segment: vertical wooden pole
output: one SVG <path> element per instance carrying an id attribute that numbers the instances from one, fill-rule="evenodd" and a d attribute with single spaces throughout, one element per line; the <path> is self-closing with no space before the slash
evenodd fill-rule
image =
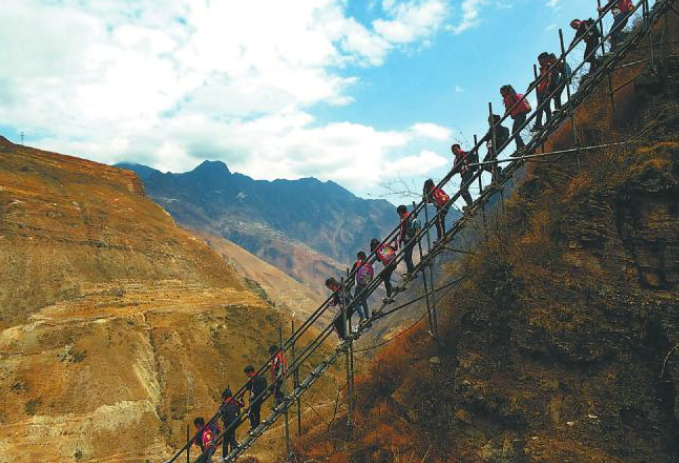
<path id="1" fill-rule="evenodd" d="M 192 443 L 190 443 L 187 449 L 186 455 L 187 463 L 190 463 L 190 453 L 192 445 Z M 187 443 L 191 439 L 190 432 L 190 424 L 187 424 L 186 429 Z"/>
<path id="2" fill-rule="evenodd" d="M 484 226 L 484 233 L 486 229 L 485 203 L 485 201 L 481 201 L 482 217 L 483 222 Z M 482 172 L 478 175 L 479 189 L 479 198 L 483 193 L 483 185 L 482 180 L 483 174 Z M 477 158 L 481 159 L 479 155 L 478 138 L 476 134 L 474 134 L 474 145 L 477 150 Z M 478 166 L 477 169 L 482 169 L 482 166 Z M 433 281 L 432 284 L 433 286 Z"/>
<path id="3" fill-rule="evenodd" d="M 544 108 L 540 109 L 541 104 L 539 91 L 538 91 L 536 86 L 536 96 L 537 100 L 536 111 L 540 113 L 541 121 L 540 121 L 543 126 L 545 125 L 546 121 L 545 122 L 546 116 L 544 112 Z M 539 77 L 538 73 L 537 66 L 535 63 L 533 66 L 534 76 L 535 82 L 539 82 Z"/>
<path id="4" fill-rule="evenodd" d="M 284 410 L 285 427 L 286 449 L 286 461 L 290 461 L 291 449 L 290 433 L 289 418 L 289 406 L 286 404 L 280 404 L 285 407 Z M 285 372 L 278 370 L 281 372 L 281 376 L 282 382 L 280 386 L 280 393 L 285 394 L 287 389 L 286 386 L 286 377 Z M 283 348 L 283 329 L 282 324 L 279 328 L 279 350 L 283 356 L 284 354 Z M 280 368 L 283 368 L 282 364 Z"/>
<path id="5" fill-rule="evenodd" d="M 354 423 L 355 410 L 356 406 L 354 394 L 354 357 L 353 340 L 349 346 L 348 350 L 349 354 L 350 377 L 348 385 L 348 391 L 350 399 L 349 405 L 348 422 L 348 427 L 353 427 Z"/>
<path id="6" fill-rule="evenodd" d="M 474 134 L 474 147 L 476 150 L 477 157 L 481 160 L 479 153 L 480 149 L 478 146 L 478 138 L 476 134 Z M 479 192 L 479 196 L 481 195 L 483 191 L 482 174 L 478 176 Z M 481 168 L 480 166 L 477 168 Z"/>
<path id="7" fill-rule="evenodd" d="M 652 25 L 650 21 L 650 11 L 649 7 L 648 0 L 643 0 L 643 4 L 642 8 L 644 20 L 645 24 L 648 29 L 649 47 L 650 59 L 650 63 L 652 71 L 655 71 L 655 60 L 653 38 L 653 34 Z"/>
<path id="8" fill-rule="evenodd" d="M 491 130 L 491 156 L 493 160 L 497 160 L 498 156 L 498 148 L 497 144 L 496 131 L 496 126 L 494 118 L 494 113 L 493 109 L 492 102 L 488 102 L 489 114 L 489 123 Z M 491 174 L 492 182 L 494 183 L 498 180 L 499 176 L 498 171 L 498 164 L 496 163 L 491 166 Z"/>
<path id="9" fill-rule="evenodd" d="M 432 336 L 436 342 L 437 352 L 440 351 L 440 345 L 438 333 L 438 327 L 436 310 L 432 297 L 435 295 L 433 285 L 433 271 L 431 263 L 421 269 L 425 294 L 425 300 L 428 318 L 428 322 Z M 425 236 L 428 252 L 429 253 L 432 249 L 429 232 L 429 227 L 426 227 Z M 424 211 L 426 224 L 429 224 L 429 218 L 428 207 L 425 203 Z M 421 258 L 422 260 L 422 253 L 421 238 L 418 242 L 420 250 Z M 430 277 L 428 282 L 426 274 L 428 266 Z M 413 207 L 416 207 L 415 203 L 413 203 Z M 441 211 L 437 210 L 437 214 Z"/>
<path id="10" fill-rule="evenodd" d="M 297 434 L 300 438 L 302 434 L 301 405 L 301 397 L 298 396 L 296 399 L 297 409 Z M 296 364 L 296 350 L 295 327 L 295 322 L 293 319 L 291 322 L 291 334 L 293 341 L 291 346 L 292 356 L 292 364 Z M 295 392 L 299 386 L 299 366 L 297 366 L 293 373 L 293 383 Z"/>
<path id="11" fill-rule="evenodd" d="M 573 109 L 570 115 L 570 119 L 572 128 L 573 138 L 574 147 L 578 148 L 579 146 L 575 116 L 575 109 Z M 561 51 L 564 62 L 563 64 L 565 70 L 567 65 L 567 61 L 564 38 L 563 35 L 563 30 L 559 28 L 559 35 Z M 570 73 L 566 79 L 565 86 L 568 101 L 570 104 L 571 96 L 571 77 Z M 578 169 L 579 171 L 581 167 L 580 162 L 580 155 L 578 151 L 576 155 Z M 562 109 L 564 105 L 566 104 L 562 104 Z"/>
<path id="12" fill-rule="evenodd" d="M 604 35 L 605 37 L 603 26 L 603 19 L 604 15 L 600 12 L 598 16 L 602 20 L 597 23 L 595 23 L 595 27 L 596 27 L 599 33 L 601 38 L 600 42 L 602 55 L 606 54 Z M 597 0 L 598 12 L 602 7 L 602 5 L 601 0 Z"/>
<path id="13" fill-rule="evenodd" d="M 425 294 L 425 300 L 426 308 L 427 312 L 428 322 L 432 336 L 435 337 L 434 329 L 433 328 L 434 322 L 432 316 L 429 294 L 428 284 L 426 274 L 426 269 L 421 266 L 421 274 L 422 276 Z M 418 242 L 418 246 L 420 255 L 420 262 L 424 259 L 421 238 Z M 425 233 L 428 250 L 428 253 L 431 248 L 430 244 L 429 229 L 427 228 Z M 430 222 L 429 221 L 428 206 L 426 203 L 424 207 L 425 219 L 426 223 Z M 413 202 L 413 209 L 417 205 Z"/>
<path id="14" fill-rule="evenodd" d="M 602 57 L 601 59 L 603 60 L 606 53 L 605 45 L 605 41 L 604 39 L 605 35 L 603 25 L 603 19 L 606 15 L 599 13 L 598 21 L 598 25 L 595 24 L 599 31 L 601 39 L 600 44 L 601 45 Z M 607 74 L 608 86 L 608 90 L 612 114 L 615 110 L 614 107 L 615 105 L 611 73 L 609 71 Z M 602 5 L 601 0 L 597 0 L 598 8 L 601 9 Z"/>
<path id="15" fill-rule="evenodd" d="M 346 350 L 345 358 L 346 364 L 347 388 L 347 393 L 349 404 L 349 412 L 347 416 L 347 426 L 352 426 L 353 424 L 352 416 L 353 406 L 353 355 L 352 340 L 348 340 L 349 344 Z M 348 280 L 342 277 L 341 288 L 341 306 L 343 309 L 343 318 L 346 336 L 351 337 L 351 327 L 349 310 L 346 296 L 346 284 L 348 284 Z M 347 268 L 347 278 L 350 273 Z"/>

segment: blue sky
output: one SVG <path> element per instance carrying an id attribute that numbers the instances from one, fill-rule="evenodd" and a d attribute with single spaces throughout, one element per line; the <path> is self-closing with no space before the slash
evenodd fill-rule
<path id="1" fill-rule="evenodd" d="M 189 170 L 206 158 L 224 160 L 232 169 L 259 178 L 295 178 L 309 176 L 336 181 L 362 196 L 380 196 L 385 190 L 382 184 L 404 178 L 416 184 L 425 178 L 441 176 L 450 166 L 449 145 L 454 141 L 470 143 L 474 133 L 485 133 L 488 101 L 500 108 L 499 86 L 508 82 L 522 89 L 531 81 L 534 59 L 540 51 L 559 51 L 557 28 L 563 27 L 568 41 L 573 36 L 568 24 L 572 18 L 595 16 L 595 0 L 300 0 L 255 0 L 251 2 L 182 0 L 101 0 L 89 2 L 74 0 L 2 0 L 0 40 L 0 133 L 16 141 L 21 130 L 27 132 L 27 144 L 108 163 L 134 161 L 172 172 Z"/>
<path id="2" fill-rule="evenodd" d="M 321 107 L 318 112 L 322 121 L 344 118 L 372 125 L 381 129 L 403 129 L 416 120 L 420 119 L 460 130 L 470 143 L 474 132 L 482 136 L 487 128 L 485 121 L 488 114 L 488 102 L 492 102 L 495 108 L 500 108 L 499 87 L 506 83 L 514 84 L 517 89 L 526 87 L 532 80 L 532 67 L 540 51 L 559 51 L 558 27 L 563 27 L 566 41 L 574 36 L 567 23 L 583 14 L 596 15 L 591 7 L 596 2 L 585 0 L 571 0 L 560 2 L 552 8 L 546 0 L 513 0 L 510 7 L 497 8 L 497 5 L 509 2 L 494 2 L 483 9 L 479 25 L 459 34 L 443 30 L 432 41 L 432 45 L 413 52 L 389 57 L 384 65 L 361 72 L 362 82 L 351 91 L 356 100 L 354 104 L 338 108 Z M 370 21 L 364 8 L 359 8 L 361 21 Z"/>

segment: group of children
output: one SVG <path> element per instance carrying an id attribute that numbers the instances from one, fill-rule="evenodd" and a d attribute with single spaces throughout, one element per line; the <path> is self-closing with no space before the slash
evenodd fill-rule
<path id="1" fill-rule="evenodd" d="M 496 157 L 512 136 L 516 144 L 516 156 L 522 156 L 526 145 L 521 134 L 532 108 L 526 97 L 516 92 L 511 85 L 503 85 L 500 90 L 506 115 L 513 120 L 511 131 L 501 124 L 502 116 L 494 114 L 488 118 L 489 130 L 480 142 L 487 146 L 487 154 L 481 163 L 477 151 L 465 152 L 459 144 L 452 144 L 451 149 L 454 156 L 453 176 L 458 173 L 461 177 L 460 195 L 466 203 L 464 210 L 472 205 L 473 199 L 469 191 L 469 185 L 479 169 L 489 171 L 495 183 L 503 172 Z M 367 286 L 372 282 L 375 272 L 365 253 L 360 251 L 352 269 L 355 279 L 344 287 L 334 278 L 326 279 L 326 286 L 333 293 L 330 305 L 340 309 L 333 322 L 340 339 L 345 340 L 351 329 L 350 319 L 357 312 L 360 318 L 359 324 L 370 323 Z M 371 241 L 370 247 L 383 267 L 380 277 L 384 284 L 387 295 L 383 302 L 390 303 L 397 288 L 391 282 L 392 275 L 396 268 L 396 255 L 400 246 L 408 275 L 414 271 L 413 254 L 419 229 L 419 220 L 412 216 L 405 205 L 399 205 L 396 210 L 400 220 L 398 236 L 390 243 L 382 243 L 377 237 Z M 535 83 L 538 105 L 535 125 L 531 131 L 538 132 L 543 130 L 543 116 L 548 124 L 552 116 L 552 101 L 555 113 L 562 109 L 562 95 L 572 75 L 572 71 L 566 60 L 559 60 L 554 53 L 543 52 L 538 57 L 540 72 Z M 570 47 L 580 40 L 586 44 L 584 59 L 590 66 L 590 73 L 596 70 L 598 63 L 596 52 L 601 43 L 601 34 L 594 19 L 580 20 L 575 18 L 570 25 L 576 32 Z M 424 183 L 423 196 L 425 202 L 434 205 L 437 211 L 435 222 L 437 233 L 436 246 L 445 233 L 445 218 L 452 203 L 449 195 L 435 185 L 431 178 Z M 600 14 L 611 9 L 614 19 L 611 34 L 611 49 L 615 49 L 620 42 L 623 30 L 634 8 L 632 0 L 610 0 L 607 5 L 599 8 Z M 352 282 L 354 287 L 353 297 L 356 302 L 351 310 L 344 311 L 350 304 Z"/>
<path id="2" fill-rule="evenodd" d="M 375 277 L 375 270 L 364 251 L 359 251 L 351 272 L 355 279 L 344 287 L 334 278 L 327 279 L 325 283 L 327 288 L 333 293 L 329 305 L 338 309 L 333 322 L 336 332 L 341 340 L 345 340 L 351 329 L 350 319 L 356 312 L 360 316 L 359 324 L 370 324 L 371 316 L 368 300 L 368 287 Z M 386 291 L 386 296 L 383 300 L 384 305 L 393 302 L 393 297 L 400 288 L 392 284 L 392 276 L 397 266 L 397 253 L 400 247 L 403 251 L 403 260 L 406 266 L 407 272 L 404 276 L 414 271 L 413 253 L 421 227 L 419 220 L 410 213 L 405 205 L 399 205 L 396 210 L 400 220 L 398 234 L 391 243 L 383 243 L 379 238 L 373 238 L 370 243 L 370 249 L 383 268 L 379 275 L 383 283 Z M 431 203 L 437 208 L 435 223 L 437 231 L 437 239 L 434 243 L 435 247 L 445 233 L 445 218 L 451 203 L 449 195 L 435 185 L 432 179 L 428 179 L 425 183 L 423 189 L 423 196 L 426 202 Z M 346 310 L 352 299 L 352 295 L 355 303 L 350 310 Z M 463 153 L 458 145 L 455 145 L 459 153 Z M 349 292 L 352 285 L 354 289 L 353 295 Z"/>
<path id="3" fill-rule="evenodd" d="M 540 67 L 540 75 L 537 82 L 538 105 L 553 99 L 555 112 L 561 110 L 561 97 L 567 82 L 571 75 L 571 69 L 566 61 L 560 62 L 555 54 L 544 52 L 539 55 L 538 60 Z M 595 71 L 599 64 L 599 59 L 596 55 L 601 42 L 602 35 L 595 20 L 590 18 L 585 20 L 575 19 L 571 21 L 570 25 L 576 32 L 569 48 L 581 39 L 585 44 L 584 59 L 589 65 L 589 73 Z M 599 14 L 604 13 L 610 7 L 613 18 L 613 23 L 610 34 L 610 47 L 611 51 L 615 50 L 621 42 L 623 35 L 623 31 L 634 9 L 634 3 L 630 0 L 610 0 L 606 6 L 599 7 Z M 542 107 L 538 109 L 534 131 L 542 130 L 542 119 L 544 113 L 548 122 L 551 117 L 551 100 Z"/>
<path id="4" fill-rule="evenodd" d="M 478 168 L 491 172 L 493 182 L 497 181 L 502 172 L 497 162 L 497 153 L 513 136 L 519 156 L 526 145 L 520 133 L 532 109 L 524 95 L 517 93 L 511 85 L 503 85 L 500 90 L 507 116 L 513 120 L 512 131 L 501 125 L 502 116 L 492 115 L 488 120 L 490 128 L 482 140 L 488 150 L 483 163 L 479 163 L 477 151 L 465 152 L 458 143 L 450 146 L 454 157 L 454 173 L 462 176 L 460 194 L 469 208 L 473 201 L 468 189 L 469 184 Z M 354 280 L 344 287 L 334 278 L 327 279 L 325 284 L 332 293 L 330 304 L 338 309 L 333 324 L 340 339 L 345 340 L 351 331 L 351 316 L 358 312 L 361 324 L 369 324 L 371 319 L 367 289 L 375 277 L 375 271 L 365 252 L 359 251 L 352 269 Z M 408 275 L 415 271 L 413 253 L 421 227 L 419 220 L 409 212 L 405 204 L 396 208 L 400 223 L 397 237 L 390 243 L 383 243 L 377 237 L 371 240 L 369 248 L 383 268 L 379 275 L 386 290 L 385 304 L 391 303 L 399 287 L 392 284 L 392 276 L 397 266 L 397 251 L 401 248 Z M 533 131 L 543 130 L 543 115 L 548 123 L 552 115 L 551 104 L 553 100 L 555 112 L 561 110 L 561 96 L 571 75 L 571 69 L 565 61 L 560 62 L 555 54 L 544 52 L 537 57 L 541 72 L 536 83 L 539 106 Z M 224 457 L 238 445 L 235 432 L 244 403 L 227 388 L 222 394 L 220 417 L 226 431 L 222 444 Z M 244 369 L 248 381 L 243 393 L 249 393 L 249 419 L 252 432 L 261 423 L 261 409 L 267 389 L 267 380 L 256 372 L 251 364 Z M 571 46 L 580 39 L 586 44 L 584 59 L 590 66 L 589 72 L 595 71 L 598 65 L 596 50 L 601 44 L 601 34 L 593 19 L 582 20 L 574 19 L 570 25 L 576 31 Z M 429 178 L 423 185 L 423 200 L 437 209 L 435 220 L 437 235 L 436 246 L 445 234 L 445 219 L 451 204 L 450 197 Z M 201 462 L 209 463 L 217 448 L 217 438 L 222 431 L 216 422 L 206 423 L 203 417 L 198 417 L 193 421 L 197 431 L 192 443 L 202 448 Z M 601 12 L 611 9 L 614 20 L 611 32 L 611 48 L 615 49 L 621 41 L 623 30 L 634 8 L 632 0 L 612 0 L 598 10 Z M 280 347 L 270 346 L 272 392 L 275 408 L 283 401 L 283 379 L 286 373 L 286 363 Z M 352 296 L 350 286 L 354 287 L 352 310 L 348 310 Z"/>
<path id="5" fill-rule="evenodd" d="M 250 432 L 254 431 L 261 423 L 261 411 L 268 385 L 265 377 L 257 373 L 253 365 L 249 365 L 244 368 L 244 372 L 248 380 L 241 396 L 236 398 L 228 386 L 222 393 L 222 404 L 218 413 L 225 431 L 222 443 L 223 459 L 239 445 L 236 439 L 236 429 L 241 418 L 241 409 L 245 407 L 245 403 L 241 400 L 243 395 L 248 394 L 249 407 L 248 416 L 250 423 Z M 218 448 L 218 437 L 223 431 L 216 420 L 206 423 L 204 417 L 197 417 L 194 421 L 196 432 L 191 444 L 200 447 L 201 451 L 200 463 L 211 463 L 212 459 Z M 286 361 L 282 351 L 277 345 L 273 345 L 268 349 L 271 359 L 270 372 L 271 388 L 275 408 L 284 400 L 283 383 L 287 368 Z"/>

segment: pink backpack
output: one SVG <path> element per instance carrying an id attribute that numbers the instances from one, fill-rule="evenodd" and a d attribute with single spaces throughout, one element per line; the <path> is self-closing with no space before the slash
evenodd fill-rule
<path id="1" fill-rule="evenodd" d="M 371 265 L 367 262 L 363 262 L 361 266 L 358 268 L 356 276 L 356 284 L 360 286 L 367 286 L 373 280 L 374 274 L 374 270 Z"/>

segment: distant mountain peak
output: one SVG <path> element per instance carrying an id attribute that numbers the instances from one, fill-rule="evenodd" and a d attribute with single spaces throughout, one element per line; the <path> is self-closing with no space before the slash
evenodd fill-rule
<path id="1" fill-rule="evenodd" d="M 229 176 L 232 174 L 227 165 L 223 161 L 217 160 L 215 161 L 205 160 L 191 172 L 194 173 L 207 174 L 211 176 Z"/>

